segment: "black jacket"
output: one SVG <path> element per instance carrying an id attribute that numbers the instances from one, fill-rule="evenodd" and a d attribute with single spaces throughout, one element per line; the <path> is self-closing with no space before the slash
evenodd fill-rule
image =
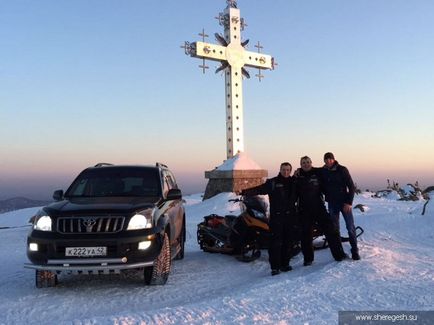
<path id="1" fill-rule="evenodd" d="M 273 219 L 280 216 L 295 215 L 295 182 L 293 177 L 285 178 L 279 174 L 279 175 L 273 178 L 267 180 L 264 184 L 248 189 L 242 191 L 242 195 L 256 195 L 260 194 L 269 196 L 270 210 L 270 215 Z"/>
<path id="2" fill-rule="evenodd" d="M 349 172 L 347 168 L 341 165 L 336 161 L 332 168 L 325 166 L 322 169 L 322 181 L 324 186 L 325 194 L 326 201 L 332 204 L 341 204 L 346 203 L 352 205 L 355 193 L 355 186 Z"/>
<path id="3" fill-rule="evenodd" d="M 301 168 L 296 178 L 296 194 L 298 201 L 298 206 L 300 211 L 305 210 L 316 210 L 320 207 L 324 206 L 321 183 L 321 168 L 313 168 L 309 171 L 303 171 Z"/>

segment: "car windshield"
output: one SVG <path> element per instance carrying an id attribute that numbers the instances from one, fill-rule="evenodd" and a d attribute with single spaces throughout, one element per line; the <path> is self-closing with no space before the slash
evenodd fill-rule
<path id="1" fill-rule="evenodd" d="M 64 195 L 68 197 L 107 197 L 130 196 L 159 196 L 161 187 L 158 175 L 158 170 L 153 168 L 135 168 L 121 167 L 117 168 L 105 167 L 97 169 L 91 169 L 80 174 Z"/>

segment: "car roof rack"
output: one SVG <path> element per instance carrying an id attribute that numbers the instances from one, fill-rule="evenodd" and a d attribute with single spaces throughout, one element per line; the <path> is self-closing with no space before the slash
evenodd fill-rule
<path id="1" fill-rule="evenodd" d="M 93 167 L 98 167 L 109 166 L 113 166 L 113 164 L 109 163 L 98 163 Z"/>
<path id="2" fill-rule="evenodd" d="M 156 167 L 159 167 L 168 168 L 168 166 L 159 162 L 156 162 Z"/>

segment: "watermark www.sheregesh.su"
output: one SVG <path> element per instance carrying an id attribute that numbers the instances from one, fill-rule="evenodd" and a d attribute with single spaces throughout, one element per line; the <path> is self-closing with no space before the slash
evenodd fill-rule
<path id="1" fill-rule="evenodd" d="M 408 325 L 406 324 L 415 325 L 430 325 L 434 324 L 434 311 L 339 311 L 339 325 L 362 325 L 375 324 L 380 325 L 391 324 Z"/>

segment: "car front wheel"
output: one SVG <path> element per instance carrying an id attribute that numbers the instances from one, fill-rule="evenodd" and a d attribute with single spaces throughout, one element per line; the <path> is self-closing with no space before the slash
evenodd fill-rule
<path id="1" fill-rule="evenodd" d="M 164 285 L 167 281 L 169 276 L 171 265 L 171 256 L 169 238 L 167 233 L 165 233 L 163 238 L 163 242 L 161 250 L 158 256 L 154 261 L 153 266 L 147 267 L 144 270 L 144 278 L 145 284 L 150 285 Z"/>

